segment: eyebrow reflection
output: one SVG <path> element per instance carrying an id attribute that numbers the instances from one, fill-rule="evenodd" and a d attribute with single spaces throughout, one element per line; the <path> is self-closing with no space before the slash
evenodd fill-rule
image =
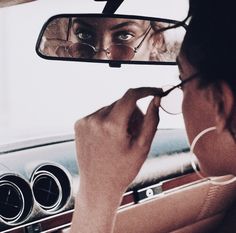
<path id="1" fill-rule="evenodd" d="M 79 24 L 86 27 L 90 28 L 95 29 L 94 25 L 92 25 L 82 20 L 77 18 L 77 20 L 76 18 L 73 22 L 73 24 Z"/>
<path id="2" fill-rule="evenodd" d="M 128 22 L 124 22 L 116 25 L 110 28 L 110 30 L 116 30 L 123 27 L 128 26 L 132 26 L 132 25 L 136 26 L 141 27 L 137 22 L 133 21 L 126 21 Z"/>

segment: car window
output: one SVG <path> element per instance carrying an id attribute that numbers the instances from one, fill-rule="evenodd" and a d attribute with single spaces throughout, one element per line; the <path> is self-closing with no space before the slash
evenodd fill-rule
<path id="1" fill-rule="evenodd" d="M 178 83 L 178 71 L 177 66 L 150 66 L 124 65 L 120 68 L 111 68 L 106 64 L 53 61 L 44 60 L 36 55 L 35 46 L 40 30 L 44 22 L 52 15 L 62 13 L 100 13 L 104 6 L 104 2 L 86 1 L 85 5 L 83 0 L 70 1 L 70 5 L 66 0 L 61 1 L 53 0 L 42 1 L 0 9 L 0 105 L 0 145 L 13 141 L 19 141 L 28 138 L 42 137 L 63 134 L 73 133 L 73 126 L 75 121 L 103 106 L 108 105 L 123 95 L 128 88 L 144 86 L 151 86 L 160 87 L 165 85 Z M 138 1 L 126 0 L 116 13 L 125 14 L 132 14 L 159 17 L 165 17 L 180 20 L 185 17 L 187 9 L 187 0 L 175 1 Z M 182 116 L 169 115 L 161 110 L 161 122 L 158 128 L 183 128 Z M 143 100 L 140 105 L 144 111 L 147 101 Z"/>

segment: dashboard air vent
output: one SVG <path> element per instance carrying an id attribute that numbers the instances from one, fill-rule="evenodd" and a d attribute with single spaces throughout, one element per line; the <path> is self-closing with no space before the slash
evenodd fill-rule
<path id="1" fill-rule="evenodd" d="M 21 214 L 23 209 L 24 203 L 24 198 L 22 193 L 18 187 L 11 182 L 4 181 L 0 183 L 0 216 L 7 221 L 9 220 L 10 221 L 16 220 Z"/>
<path id="2" fill-rule="evenodd" d="M 0 220 L 2 220 L 5 224 L 10 225 L 15 225 L 26 220 L 30 213 L 33 205 L 33 198 L 31 190 L 29 185 L 25 180 L 18 176 L 12 174 L 8 174 L 3 176 L 0 178 Z"/>
<path id="3" fill-rule="evenodd" d="M 62 188 L 57 178 L 51 174 L 45 171 L 43 172 L 39 172 L 34 180 L 33 189 L 34 196 L 37 201 L 42 208 L 46 210 L 51 210 L 57 208 L 61 201 L 62 197 L 61 198 L 62 192 Z"/>
<path id="4" fill-rule="evenodd" d="M 36 201 L 43 210 L 50 212 L 54 212 L 60 210 L 66 204 L 71 192 L 71 188 L 70 183 L 67 172 L 66 172 L 60 167 L 56 165 L 48 164 L 44 164 L 36 169 L 32 176 L 32 184 L 33 194 Z"/>

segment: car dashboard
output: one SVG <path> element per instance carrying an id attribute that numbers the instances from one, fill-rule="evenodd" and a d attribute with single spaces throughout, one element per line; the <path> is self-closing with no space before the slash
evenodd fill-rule
<path id="1" fill-rule="evenodd" d="M 1 147 L 0 162 L 1 171 L 0 178 L 0 232 L 52 232 L 70 226 L 73 211 L 75 195 L 79 186 L 79 173 L 77 165 L 75 148 L 73 135 L 41 139 L 31 140 L 20 143 L 9 144 Z M 133 205 L 154 197 L 162 192 L 164 187 L 172 186 L 169 180 L 191 172 L 190 160 L 186 154 L 188 150 L 188 145 L 184 130 L 160 130 L 154 139 L 148 158 L 138 175 L 124 195 L 120 208 L 124 208 L 128 206 Z"/>
<path id="2" fill-rule="evenodd" d="M 0 158 L 1 163 L 0 188 L 1 204 L 0 213 L 0 230 L 5 230 L 14 228 L 19 230 L 18 226 L 23 225 L 26 229 L 34 227 L 43 229 L 43 224 L 37 224 L 37 220 L 47 218 L 50 222 L 51 217 L 72 209 L 75 189 L 71 187 L 79 186 L 75 184 L 78 180 L 78 171 L 75 158 L 74 144 L 73 139 L 66 138 L 60 139 L 52 138 L 46 141 L 38 140 L 25 143 L 21 148 L 16 145 L 11 145 L 11 148 L 7 148 L 3 149 Z M 47 227 L 53 228 L 47 221 L 46 222 Z M 25 232 L 33 232 L 28 230 Z M 33 221 L 36 221 L 35 226 Z"/>

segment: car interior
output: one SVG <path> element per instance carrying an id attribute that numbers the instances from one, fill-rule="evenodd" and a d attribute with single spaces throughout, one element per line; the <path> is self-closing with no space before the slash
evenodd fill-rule
<path id="1" fill-rule="evenodd" d="M 187 1 L 182 0 L 171 8 L 172 1 L 152 0 L 138 2 L 133 0 L 86 0 L 61 0 L 0 0 L 0 93 L 1 130 L 0 137 L 0 232 L 25 233 L 42 232 L 47 233 L 52 232 L 65 233 L 69 232 L 74 210 L 74 201 L 79 187 L 80 173 L 77 164 L 73 129 L 75 121 L 118 99 L 129 88 L 144 86 L 159 86 L 176 85 L 178 81 L 178 71 L 176 59 L 187 25 L 183 23 L 188 7 Z M 210 232 L 217 227 L 231 205 L 236 192 L 236 183 L 221 185 L 220 181 L 227 181 L 231 176 L 214 177 L 215 182 L 200 176 L 192 164 L 197 164 L 195 156 L 191 153 L 181 114 L 175 110 L 178 106 L 171 100 L 161 103 L 161 123 L 154 138 L 148 157 L 140 171 L 123 196 L 116 220 L 114 233 L 199 233 Z M 103 49 L 104 56 L 99 58 L 100 50 L 91 42 L 96 33 L 107 25 L 116 22 L 134 21 L 147 26 L 132 46 L 119 41 Z M 155 48 L 159 48 L 157 57 L 139 56 L 140 51 L 145 51 L 144 44 L 155 39 Z M 145 113 L 148 99 L 137 103 Z M 122 28 L 121 34 L 114 34 L 123 40 L 129 39 Z M 77 24 L 82 27 L 80 31 L 76 28 Z M 112 187 L 104 192 L 112 192 Z M 123 53 L 119 54 L 118 49 L 122 49 Z"/>

